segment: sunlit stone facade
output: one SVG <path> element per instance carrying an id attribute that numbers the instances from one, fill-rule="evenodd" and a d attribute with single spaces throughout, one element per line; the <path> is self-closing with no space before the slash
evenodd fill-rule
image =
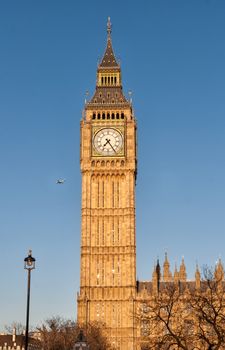
<path id="1" fill-rule="evenodd" d="M 195 281 L 187 281 L 186 267 L 183 258 L 179 267 L 171 272 L 169 260 L 166 253 L 162 271 L 157 264 L 153 270 L 152 281 L 136 281 L 136 236 L 135 213 L 135 186 L 137 171 L 137 158 L 136 123 L 131 100 L 124 96 L 122 87 L 121 68 L 115 57 L 112 46 L 111 31 L 111 24 L 109 19 L 107 26 L 107 46 L 103 57 L 97 69 L 96 89 L 92 98 L 86 101 L 80 127 L 81 142 L 80 147 L 80 163 L 82 178 L 81 243 L 80 288 L 78 296 L 78 321 L 84 324 L 93 321 L 104 322 L 110 342 L 115 349 L 122 350 L 132 350 L 139 349 L 146 344 L 142 342 L 149 334 L 148 322 L 141 323 L 137 316 L 140 312 L 147 313 L 148 306 L 159 292 L 163 292 L 172 283 L 184 294 L 194 290 L 200 290 L 201 284 L 200 271 L 196 268 Z M 217 266 L 214 277 L 225 279 L 221 261 Z"/>
<path id="2" fill-rule="evenodd" d="M 81 121 L 81 149 L 80 162 L 82 177 L 82 218 L 81 251 L 80 291 L 78 299 L 78 320 L 85 323 L 90 321 L 97 320 L 105 323 L 111 343 L 118 349 L 135 349 L 135 322 L 133 317 L 134 313 L 136 292 L 136 252 L 135 229 L 135 182 L 137 169 L 136 148 L 136 123 L 131 102 L 127 100 L 122 91 L 121 72 L 120 66 L 116 60 L 112 47 L 111 34 L 111 25 L 109 20 L 107 28 L 107 46 L 102 60 L 97 69 L 97 83 L 94 95 L 85 105 L 83 117 Z"/>

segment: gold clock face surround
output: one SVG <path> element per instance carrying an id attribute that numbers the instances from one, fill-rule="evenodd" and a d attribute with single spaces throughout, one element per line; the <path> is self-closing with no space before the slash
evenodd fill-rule
<path id="1" fill-rule="evenodd" d="M 108 156 L 116 156 L 121 155 L 122 152 L 123 154 L 124 144 L 124 138 L 122 132 L 116 128 L 112 127 L 101 127 L 103 128 L 97 130 L 94 135 L 93 138 L 93 147 L 95 151 L 95 155 Z"/>

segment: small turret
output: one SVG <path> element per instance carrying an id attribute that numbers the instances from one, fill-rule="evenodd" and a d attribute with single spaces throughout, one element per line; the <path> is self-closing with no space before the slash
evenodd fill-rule
<path id="1" fill-rule="evenodd" d="M 154 267 L 152 275 L 152 280 L 153 292 L 156 293 L 157 291 L 157 276 L 156 267 L 154 264 Z"/>
<path id="2" fill-rule="evenodd" d="M 163 279 L 165 282 L 169 282 L 172 281 L 172 273 L 170 271 L 170 266 L 167 255 L 167 251 L 165 254 L 165 260 L 163 266 Z"/>
<path id="3" fill-rule="evenodd" d="M 154 293 L 159 293 L 160 285 L 160 281 L 161 275 L 160 268 L 159 259 L 157 259 L 157 264 L 154 268 L 152 276 L 153 288 Z"/>
<path id="4" fill-rule="evenodd" d="M 12 338 L 12 342 L 15 343 L 16 341 L 16 327 L 14 327 L 13 330 Z"/>
<path id="5" fill-rule="evenodd" d="M 180 267 L 179 273 L 180 281 L 185 282 L 187 278 L 186 269 L 186 267 L 184 262 L 184 258 L 183 256 L 182 261 Z"/>
<path id="6" fill-rule="evenodd" d="M 159 261 L 159 259 L 157 259 L 156 271 L 157 279 L 157 290 L 159 294 L 160 286 L 161 272 Z"/>
<path id="7" fill-rule="evenodd" d="M 174 277 L 174 281 L 177 285 L 179 282 L 180 277 L 179 279 L 179 273 L 177 269 L 177 265 L 175 263 Z"/>
<path id="8" fill-rule="evenodd" d="M 216 280 L 217 281 L 219 282 L 224 280 L 224 270 L 221 259 L 219 259 L 218 263 L 216 265 L 215 269 L 214 276 Z"/>
<path id="9" fill-rule="evenodd" d="M 201 281 L 201 275 L 198 267 L 198 263 L 196 266 L 195 279 L 196 285 L 196 289 L 200 289 Z"/>

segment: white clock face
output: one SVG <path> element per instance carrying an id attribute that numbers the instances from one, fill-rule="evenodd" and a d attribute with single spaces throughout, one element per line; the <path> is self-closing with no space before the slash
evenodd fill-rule
<path id="1" fill-rule="evenodd" d="M 93 143 L 95 150 L 100 154 L 106 156 L 113 156 L 119 154 L 123 146 L 123 137 L 121 133 L 117 129 L 111 128 L 103 128 L 97 132 L 94 136 Z"/>

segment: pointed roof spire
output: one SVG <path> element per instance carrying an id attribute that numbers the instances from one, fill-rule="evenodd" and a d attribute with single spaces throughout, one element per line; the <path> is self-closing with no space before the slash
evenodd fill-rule
<path id="1" fill-rule="evenodd" d="M 186 281 L 187 277 L 186 270 L 185 262 L 184 261 L 184 257 L 182 257 L 182 262 L 181 262 L 179 274 L 181 282 L 182 281 Z"/>
<path id="2" fill-rule="evenodd" d="M 196 263 L 196 268 L 195 277 L 196 275 L 200 277 L 200 273 L 198 263 Z"/>
<path id="3" fill-rule="evenodd" d="M 107 27 L 108 39 L 109 41 L 111 38 L 111 30 L 112 32 L 111 27 L 112 27 L 111 24 L 110 17 L 108 17 Z"/>
<path id="4" fill-rule="evenodd" d="M 107 46 L 102 60 L 99 66 L 99 68 L 119 68 L 119 64 L 117 62 L 113 51 L 112 44 L 111 36 L 112 28 L 110 17 L 108 17 L 107 28 Z"/>
<path id="5" fill-rule="evenodd" d="M 219 260 L 216 265 L 214 275 L 217 281 L 222 281 L 224 278 L 224 270 L 221 259 L 220 257 Z"/>
<path id="6" fill-rule="evenodd" d="M 167 252 L 165 252 L 165 258 L 163 266 L 163 278 L 165 282 L 171 281 L 172 279 L 172 275 L 170 271 L 170 264 L 168 260 Z"/>
<path id="7" fill-rule="evenodd" d="M 164 265 L 169 265 L 168 257 L 167 250 L 165 253 L 165 258 Z"/>
<path id="8" fill-rule="evenodd" d="M 177 264 L 175 263 L 174 278 L 174 282 L 178 283 L 179 281 L 179 273 L 177 269 Z"/>
<path id="9" fill-rule="evenodd" d="M 160 267 L 159 259 L 157 259 L 157 264 L 154 268 L 154 281 L 153 281 L 155 289 L 157 292 L 158 293 L 159 293 L 160 287 L 161 272 L 159 271 L 161 270 Z"/>
<path id="10" fill-rule="evenodd" d="M 201 275 L 199 269 L 198 264 L 196 264 L 196 270 L 195 274 L 196 288 L 199 289 L 200 289 L 201 281 Z"/>
<path id="11" fill-rule="evenodd" d="M 161 272 L 160 272 L 161 270 L 160 266 L 159 259 L 157 259 L 157 264 L 155 269 L 157 277 L 157 280 L 160 281 L 161 276 Z"/>

